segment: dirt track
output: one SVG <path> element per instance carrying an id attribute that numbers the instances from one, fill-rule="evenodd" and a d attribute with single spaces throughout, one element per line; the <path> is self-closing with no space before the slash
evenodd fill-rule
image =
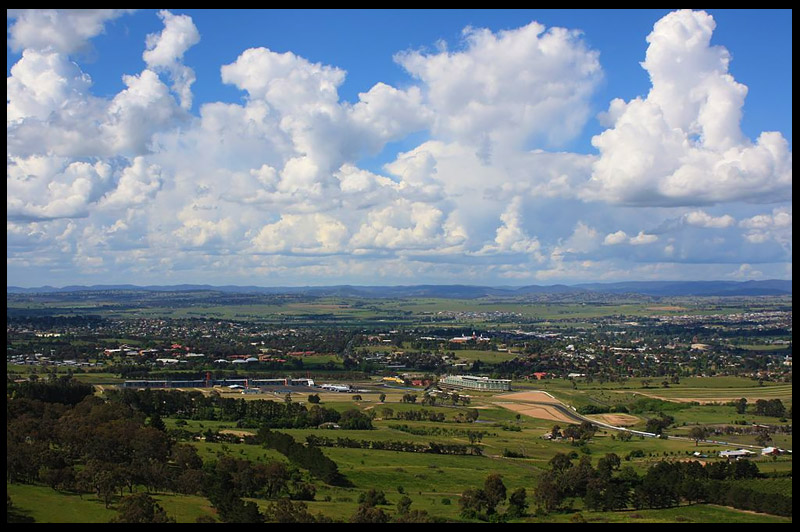
<path id="1" fill-rule="evenodd" d="M 496 396 L 493 404 L 531 417 L 567 423 L 580 423 L 575 414 L 570 411 L 564 404 L 547 393 L 542 391 L 526 391 L 506 394 Z"/>
<path id="2" fill-rule="evenodd" d="M 504 401 L 515 402 L 527 402 L 551 404 L 560 404 L 562 403 L 547 393 L 542 391 L 527 391 L 525 392 L 518 392 L 500 395 L 496 396 L 496 398 Z"/>
<path id="3" fill-rule="evenodd" d="M 634 425 L 640 421 L 640 419 L 632 415 L 620 414 L 602 414 L 598 415 L 586 416 L 590 419 L 595 419 L 604 423 L 620 427 L 629 427 Z"/>
<path id="4" fill-rule="evenodd" d="M 520 403 L 500 402 L 495 402 L 494 404 L 519 413 L 528 416 L 536 418 L 563 422 L 568 423 L 574 423 L 576 422 L 555 408 L 545 405 L 540 405 Z"/>

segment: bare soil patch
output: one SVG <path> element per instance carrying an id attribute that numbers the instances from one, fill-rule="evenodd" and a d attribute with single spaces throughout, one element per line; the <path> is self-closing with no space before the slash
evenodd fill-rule
<path id="1" fill-rule="evenodd" d="M 587 416 L 588 418 L 597 420 L 613 426 L 624 427 L 632 426 L 638 423 L 641 420 L 635 416 L 626 414 L 601 414 L 597 415 Z"/>
<path id="2" fill-rule="evenodd" d="M 505 401 L 524 402 L 549 403 L 552 404 L 560 404 L 560 401 L 559 401 L 545 392 L 541 391 L 527 391 L 523 392 L 518 392 L 496 396 L 497 399 L 501 399 Z"/>
<path id="3" fill-rule="evenodd" d="M 220 434 L 229 434 L 240 437 L 251 436 L 254 434 L 251 432 L 239 430 L 223 429 L 225 430 L 219 430 Z"/>
<path id="4" fill-rule="evenodd" d="M 746 392 L 742 393 L 731 394 L 715 397 L 704 397 L 700 398 L 686 397 L 675 397 L 664 395 L 660 395 L 653 393 L 644 393 L 637 390 L 637 394 L 666 401 L 685 403 L 690 403 L 695 402 L 703 405 L 715 403 L 724 403 L 737 400 L 741 397 L 746 398 L 750 403 L 754 403 L 759 399 L 769 400 L 775 397 L 771 396 L 756 394 L 751 394 Z M 621 391 L 613 390 L 618 393 L 626 393 L 626 391 Z"/>
<path id="5" fill-rule="evenodd" d="M 495 402 L 494 404 L 530 417 L 568 423 L 574 423 L 574 420 L 572 420 L 556 409 L 545 405 L 537 405 L 521 403 L 517 403 Z"/>

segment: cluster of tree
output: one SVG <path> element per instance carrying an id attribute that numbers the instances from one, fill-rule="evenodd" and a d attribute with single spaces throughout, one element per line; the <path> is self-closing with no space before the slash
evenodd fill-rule
<path id="1" fill-rule="evenodd" d="M 163 508 L 149 495 L 145 493 L 137 493 L 123 498 L 118 507 L 118 515 L 110 521 L 113 523 L 137 523 L 141 524 L 150 523 L 175 523 L 175 519 L 168 516 Z"/>
<path id="2" fill-rule="evenodd" d="M 368 491 L 361 493 L 358 499 L 359 505 L 356 511 L 350 518 L 350 523 L 370 523 L 377 524 L 390 522 L 403 523 L 429 523 L 442 521 L 431 516 L 425 510 L 411 510 L 412 499 L 404 495 L 397 503 L 396 507 L 397 511 L 393 516 L 377 506 L 385 506 L 389 504 L 383 491 L 372 487 Z"/>
<path id="3" fill-rule="evenodd" d="M 574 445 L 581 445 L 586 443 L 593 437 L 597 430 L 597 427 L 589 421 L 584 421 L 579 425 L 571 424 L 562 430 L 559 425 L 554 425 L 550 433 L 552 438 L 569 438 Z"/>
<path id="4" fill-rule="evenodd" d="M 172 442 L 163 431 L 145 424 L 146 418 L 140 413 L 108 403 L 95 396 L 88 396 L 75 406 L 28 399 L 10 399 L 7 408 L 7 481 L 12 482 L 34 483 L 40 481 L 58 490 L 93 492 L 108 506 L 116 494 L 140 484 L 150 490 L 169 486 L 169 480 L 166 471 Z"/>
<path id="5" fill-rule="evenodd" d="M 706 491 L 706 502 L 735 507 L 739 509 L 792 517 L 792 498 L 790 494 L 758 490 L 757 485 L 748 485 L 733 481 L 725 481 L 713 480 L 708 483 Z"/>
<path id="6" fill-rule="evenodd" d="M 374 441 L 368 440 L 358 440 L 340 437 L 336 439 L 311 435 L 307 435 L 306 440 L 309 446 L 351 448 L 395 451 L 402 452 L 459 455 L 473 454 L 478 455 L 482 454 L 481 449 L 475 445 L 450 444 L 431 442 L 424 444 L 405 441 L 383 440 Z"/>
<path id="7" fill-rule="evenodd" d="M 787 410 L 780 399 L 771 399 L 769 400 L 759 399 L 755 402 L 754 411 L 755 415 L 761 415 L 771 417 L 775 417 L 782 418 L 787 416 Z"/>
<path id="8" fill-rule="evenodd" d="M 341 413 L 338 423 L 342 429 L 353 430 L 373 430 L 372 420 L 370 416 L 356 409 L 350 409 Z"/>
<path id="9" fill-rule="evenodd" d="M 424 409 L 401 411 L 395 412 L 385 407 L 382 411 L 385 419 L 396 419 L 408 421 L 421 421 L 444 422 L 446 418 L 445 413 L 432 411 Z M 391 413 L 392 415 L 387 416 L 386 413 Z"/>
<path id="10" fill-rule="evenodd" d="M 418 396 L 415 394 L 405 393 L 402 397 L 400 402 L 403 403 L 416 403 Z"/>
<path id="11" fill-rule="evenodd" d="M 621 467 L 621 459 L 615 454 L 609 453 L 599 460 L 596 467 L 592 466 L 591 460 L 584 455 L 575 465 L 572 457 L 565 454 L 557 454 L 549 463 L 550 468 L 541 479 L 533 497 L 544 512 L 558 511 L 569 497 L 581 497 L 588 509 L 598 511 L 611 511 L 632 508 L 663 508 L 676 506 L 681 503 L 713 502 L 732 505 L 730 498 L 726 498 L 723 488 L 737 486 L 742 490 L 750 489 L 740 482 L 760 477 L 758 467 L 751 461 L 713 462 L 705 466 L 696 461 L 681 462 L 663 461 L 652 464 L 642 477 L 630 466 Z M 774 506 L 784 508 L 787 501 L 783 500 Z M 749 501 L 761 500 L 757 497 L 749 497 Z M 788 497 L 788 507 L 791 508 L 791 497 Z"/>
<path id="12" fill-rule="evenodd" d="M 645 430 L 660 436 L 665 429 L 674 423 L 674 417 L 673 417 L 662 412 L 657 416 L 647 420 Z"/>
<path id="13" fill-rule="evenodd" d="M 610 413 L 630 413 L 627 407 L 623 405 L 606 406 L 602 406 L 591 404 L 577 407 L 577 412 L 583 415 L 590 415 Z"/>
<path id="14" fill-rule="evenodd" d="M 256 437 L 258 442 L 267 448 L 272 448 L 285 455 L 290 461 L 307 470 L 315 477 L 330 485 L 345 486 L 351 483 L 339 472 L 337 464 L 332 460 L 324 455 L 318 447 L 304 445 L 297 442 L 288 434 L 272 431 L 266 427 L 262 427 L 258 432 Z"/>
<path id="15" fill-rule="evenodd" d="M 9 398 L 7 405 L 7 482 L 42 483 L 56 490 L 78 493 L 93 493 L 108 507 L 127 492 L 131 495 L 120 502 L 117 522 L 167 522 L 171 521 L 152 499 L 138 492 L 143 489 L 149 493 L 163 491 L 206 496 L 218 510 L 221 519 L 231 522 L 259 522 L 270 518 L 270 514 L 260 515 L 256 504 L 243 502 L 242 497 L 255 497 L 268 499 L 313 500 L 316 490 L 297 468 L 275 461 L 260 463 L 226 457 L 205 464 L 194 446 L 177 443 L 164 432 L 164 423 L 156 412 L 148 420 L 143 413 L 118 402 L 108 402 L 91 394 L 74 406 L 20 397 Z M 289 448 L 287 456 L 302 465 L 306 460 L 312 462 L 309 471 L 329 479 L 337 477 L 336 465 L 315 449 L 304 453 Z M 58 395 L 63 385 L 53 382 L 53 391 L 42 392 L 41 397 L 71 400 L 70 394 Z M 287 502 L 271 506 L 279 517 L 287 512 Z M 289 505 L 302 516 L 302 507 Z"/>
<path id="16" fill-rule="evenodd" d="M 174 390 L 157 390 L 149 389 L 141 390 L 124 389 L 120 390 L 109 390 L 107 394 L 111 401 L 123 404 L 147 415 L 158 413 L 159 415 L 198 420 L 211 420 L 236 421 L 239 427 L 255 428 L 265 426 L 272 428 L 301 428 L 314 427 L 327 422 L 340 422 L 341 415 L 336 410 L 325 408 L 315 404 L 308 408 L 304 405 L 290 401 L 278 402 L 270 400 L 252 400 L 224 398 L 214 394 L 204 395 L 199 392 L 185 392 Z M 365 428 L 357 425 L 365 425 L 360 418 L 354 417 L 347 421 L 355 426 L 352 428 Z M 366 428 L 372 428 L 370 422 Z"/>
<path id="17" fill-rule="evenodd" d="M 506 501 L 507 495 L 507 489 L 502 480 L 501 474 L 493 473 L 486 477 L 483 488 L 469 488 L 462 493 L 459 502 L 462 517 L 469 519 L 477 519 L 485 521 L 501 522 L 511 518 L 516 518 L 524 516 L 528 507 L 526 490 L 522 488 L 517 489 L 508 496 L 508 506 L 504 514 L 498 514 L 497 506 Z"/>
<path id="18" fill-rule="evenodd" d="M 82 383 L 69 377 L 60 377 L 53 380 L 42 381 L 37 379 L 20 382 L 7 381 L 7 394 L 12 398 L 23 398 L 40 401 L 47 403 L 58 403 L 68 405 L 75 405 L 79 403 L 86 397 L 93 394 L 94 390 L 93 385 Z"/>
<path id="19" fill-rule="evenodd" d="M 198 478 L 185 474 L 188 493 L 200 493 L 206 496 L 216 509 L 221 520 L 225 522 L 238 523 L 259 523 L 267 521 L 286 522 L 315 522 L 326 518 L 309 514 L 304 503 L 291 501 L 313 500 L 316 490 L 312 484 L 305 482 L 298 470 L 279 461 L 271 461 L 263 464 L 223 456 L 219 461 L 206 463 Z M 254 502 L 244 501 L 243 497 L 265 498 L 275 501 L 268 505 L 265 512 L 261 513 Z"/>
<path id="20" fill-rule="evenodd" d="M 390 425 L 389 428 L 415 435 L 422 436 L 447 436 L 466 437 L 472 439 L 473 437 L 482 438 L 487 435 L 496 436 L 497 434 L 491 432 L 459 429 L 435 426 L 433 427 L 414 427 L 403 424 L 398 425 Z"/>

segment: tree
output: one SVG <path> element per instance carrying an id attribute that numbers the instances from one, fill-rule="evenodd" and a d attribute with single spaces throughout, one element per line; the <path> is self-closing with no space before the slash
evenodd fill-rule
<path id="1" fill-rule="evenodd" d="M 580 428 L 576 425 L 570 425 L 562 431 L 564 437 L 568 437 L 573 443 L 576 439 L 580 438 L 581 434 Z"/>
<path id="2" fill-rule="evenodd" d="M 509 506 L 507 510 L 507 514 L 509 517 L 516 518 L 525 516 L 528 506 L 526 489 L 521 487 L 512 492 L 512 493 L 509 497 Z"/>
<path id="3" fill-rule="evenodd" d="M 351 409 L 342 413 L 338 424 L 344 429 L 353 430 L 369 430 L 373 428 L 372 422 L 369 416 L 355 409 Z"/>
<path id="4" fill-rule="evenodd" d="M 552 472 L 557 475 L 560 475 L 573 466 L 573 465 L 569 456 L 563 453 L 557 453 L 549 462 Z"/>
<path id="5" fill-rule="evenodd" d="M 738 414 L 744 414 L 746 413 L 747 405 L 748 402 L 746 398 L 740 398 L 736 403 L 735 407 Z"/>
<path id="6" fill-rule="evenodd" d="M 166 432 L 166 426 L 163 420 L 160 415 L 155 411 L 150 418 L 149 425 L 151 427 L 162 432 Z"/>
<path id="7" fill-rule="evenodd" d="M 502 480 L 501 475 L 494 473 L 488 475 L 485 481 L 483 490 L 486 496 L 487 508 L 487 513 L 491 515 L 495 513 L 497 505 L 505 501 L 507 493 L 507 489 Z"/>
<path id="8" fill-rule="evenodd" d="M 486 494 L 482 489 L 469 488 L 462 493 L 459 503 L 461 510 L 461 516 L 468 519 L 473 519 L 478 517 L 488 506 L 488 502 Z"/>
<path id="9" fill-rule="evenodd" d="M 614 471 L 618 470 L 621 464 L 619 456 L 614 453 L 608 453 L 597 462 L 597 473 L 601 478 L 610 479 Z"/>
<path id="10" fill-rule="evenodd" d="M 700 440 L 704 440 L 708 434 L 708 429 L 703 426 L 698 425 L 691 428 L 689 432 L 689 437 L 695 441 L 697 447 Z"/>
<path id="11" fill-rule="evenodd" d="M 320 398 L 318 394 L 312 394 L 314 395 L 309 395 L 308 400 L 309 403 L 314 404 L 319 404 L 320 402 Z"/>
<path id="12" fill-rule="evenodd" d="M 768 443 L 772 442 L 771 434 L 765 429 L 761 429 L 757 434 L 755 439 L 757 444 L 762 447 L 765 447 Z"/>
<path id="13" fill-rule="evenodd" d="M 381 509 L 363 504 L 361 504 L 358 508 L 355 514 L 351 516 L 350 523 L 387 523 L 390 517 Z"/>
<path id="14" fill-rule="evenodd" d="M 412 504 L 412 500 L 408 496 L 404 496 L 397 502 L 397 514 L 403 515 L 409 513 L 411 504 Z"/>
<path id="15" fill-rule="evenodd" d="M 379 400 L 382 404 L 384 402 L 386 398 L 386 394 L 385 393 L 381 393 L 379 396 Z"/>
<path id="16" fill-rule="evenodd" d="M 174 523 L 175 519 L 168 516 L 162 507 L 151 497 L 144 493 L 138 493 L 124 498 L 120 504 L 118 510 L 118 515 L 110 521 L 113 523 Z"/>
<path id="17" fill-rule="evenodd" d="M 385 494 L 382 490 L 377 490 L 371 487 L 367 492 L 363 492 L 359 497 L 358 502 L 364 505 L 369 507 L 373 507 L 379 505 L 384 505 L 388 504 L 386 499 Z"/>
<path id="18" fill-rule="evenodd" d="M 552 473 L 546 473 L 541 479 L 534 492 L 534 499 L 542 510 L 546 512 L 551 512 L 557 510 L 565 498 L 560 484 Z"/>
<path id="19" fill-rule="evenodd" d="M 284 523 L 313 523 L 317 521 L 309 511 L 306 504 L 301 502 L 293 502 L 288 499 L 280 499 L 275 502 L 269 504 L 265 510 L 265 521 L 269 522 Z"/>

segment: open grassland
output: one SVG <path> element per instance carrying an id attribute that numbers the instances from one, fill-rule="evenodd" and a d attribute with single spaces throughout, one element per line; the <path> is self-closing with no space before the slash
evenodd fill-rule
<path id="1" fill-rule="evenodd" d="M 612 303 L 548 302 L 533 302 L 524 298 L 486 298 L 472 299 L 426 298 L 371 299 L 344 297 L 326 297 L 302 299 L 292 298 L 283 300 L 269 295 L 249 303 L 229 302 L 215 305 L 214 300 L 231 297 L 205 292 L 182 292 L 178 303 L 165 294 L 147 294 L 121 300 L 116 297 L 93 294 L 92 300 L 78 300 L 65 295 L 42 297 L 33 301 L 23 296 L 15 296 L 7 300 L 8 313 L 38 312 L 50 315 L 91 314 L 109 317 L 192 318 L 198 317 L 249 321 L 296 322 L 309 318 L 324 319 L 340 322 L 349 322 L 390 320 L 394 323 L 404 323 L 408 320 L 445 327 L 449 324 L 501 323 L 536 322 L 549 321 L 590 319 L 609 316 L 644 317 L 659 315 L 687 315 L 730 314 L 754 310 L 755 304 L 748 300 L 721 301 L 701 298 L 676 298 L 657 305 L 646 301 L 620 301 Z"/>
<path id="2" fill-rule="evenodd" d="M 792 384 L 771 386 L 739 388 L 714 388 L 692 387 L 674 387 L 640 391 L 639 394 L 660 399 L 681 402 L 718 403 L 736 400 L 743 397 L 747 399 L 750 404 L 758 400 L 780 399 L 784 402 L 791 402 L 792 392 Z"/>
<path id="3" fill-rule="evenodd" d="M 698 504 L 667 509 L 651 510 L 638 510 L 619 512 L 595 512 L 587 511 L 553 514 L 540 518 L 527 518 L 525 522 L 559 523 L 582 522 L 574 517 L 579 512 L 583 520 L 588 523 L 724 523 L 792 523 L 791 518 L 768 515 L 715 505 Z"/>
<path id="4" fill-rule="evenodd" d="M 633 437 L 630 441 L 619 441 L 616 431 L 600 429 L 585 446 L 573 446 L 569 440 L 549 441 L 541 438 L 557 424 L 563 429 L 567 423 L 524 408 L 547 408 L 547 404 L 562 401 L 571 406 L 623 404 L 642 397 L 643 381 L 634 379 L 623 383 L 575 383 L 565 380 L 537 381 L 514 387 L 521 391 L 506 393 L 469 392 L 471 404 L 426 406 L 399 402 L 404 394 L 414 391 L 383 388 L 374 381 L 351 384 L 372 391 L 360 393 L 362 401 L 354 401 L 352 393 L 320 392 L 321 406 L 342 411 L 354 408 L 373 415 L 374 430 L 275 429 L 291 435 L 300 443 L 309 435 L 356 440 L 478 445 L 483 455 L 444 455 L 355 448 L 323 447 L 322 452 L 338 464 L 340 472 L 352 483 L 351 487 L 333 487 L 314 481 L 318 491 L 315 500 L 308 503 L 309 511 L 347 522 L 356 511 L 359 496 L 371 488 L 383 489 L 390 504 L 382 508 L 389 513 L 404 494 L 412 499 L 412 507 L 453 522 L 465 521 L 459 515 L 458 497 L 467 488 L 480 488 L 489 473 L 500 473 L 509 493 L 520 486 L 527 489 L 532 512 L 535 507 L 530 498 L 549 461 L 559 453 L 588 456 L 594 465 L 609 452 L 621 457 L 623 466 L 632 466 L 640 475 L 659 460 L 691 460 L 695 451 L 707 456 L 701 461 L 717 461 L 718 452 L 753 442 L 753 436 L 732 435 L 716 438 L 728 443 L 698 443 L 684 437 L 694 424 L 717 425 L 740 421 L 778 424 L 776 419 L 736 413 L 733 406 L 668 403 L 679 407 L 669 411 L 679 426 L 668 429 L 669 439 Z M 628 523 L 675 522 L 792 522 L 788 519 L 709 505 L 694 505 L 668 509 L 613 512 L 589 512 L 575 499 L 570 512 L 523 518 L 522 522 L 570 522 L 578 511 L 586 522 Z M 41 486 L 6 485 L 16 507 L 40 522 L 107 522 L 117 513 L 92 496 L 63 494 Z M 206 463 L 225 456 L 259 462 L 274 460 L 288 462 L 282 454 L 254 445 L 204 442 L 201 435 L 209 430 L 241 436 L 256 430 L 237 428 L 235 422 L 164 419 L 168 429 L 179 428 L 195 433 L 198 439 L 190 440 Z M 777 396 L 791 401 L 791 386 L 726 377 L 684 380 L 668 389 L 653 388 L 649 391 L 687 392 L 696 395 L 698 389 L 737 399 L 749 392 L 775 392 Z M 206 498 L 159 493 L 156 497 L 167 513 L 181 522 L 194 522 L 198 517 L 215 515 Z M 753 459 L 763 473 L 788 473 L 793 469 L 790 454 L 775 459 L 760 457 Z M 388 418 L 385 408 L 397 413 L 425 410 L 444 414 L 446 423 Z M 595 417 L 634 423 L 634 428 L 642 428 L 648 414 L 603 414 Z M 791 494 L 791 478 L 768 479 L 765 490 Z M 234 398 L 284 400 L 284 395 L 243 395 L 231 392 L 224 395 Z M 774 434 L 773 445 L 791 449 L 791 434 Z M 470 409 L 480 414 L 476 423 L 455 422 Z M 308 393 L 291 394 L 291 401 L 307 403 Z M 525 458 L 504 458 L 509 451 Z M 263 510 L 269 501 L 255 500 Z M 378 397 L 380 391 L 387 395 L 383 404 Z"/>

